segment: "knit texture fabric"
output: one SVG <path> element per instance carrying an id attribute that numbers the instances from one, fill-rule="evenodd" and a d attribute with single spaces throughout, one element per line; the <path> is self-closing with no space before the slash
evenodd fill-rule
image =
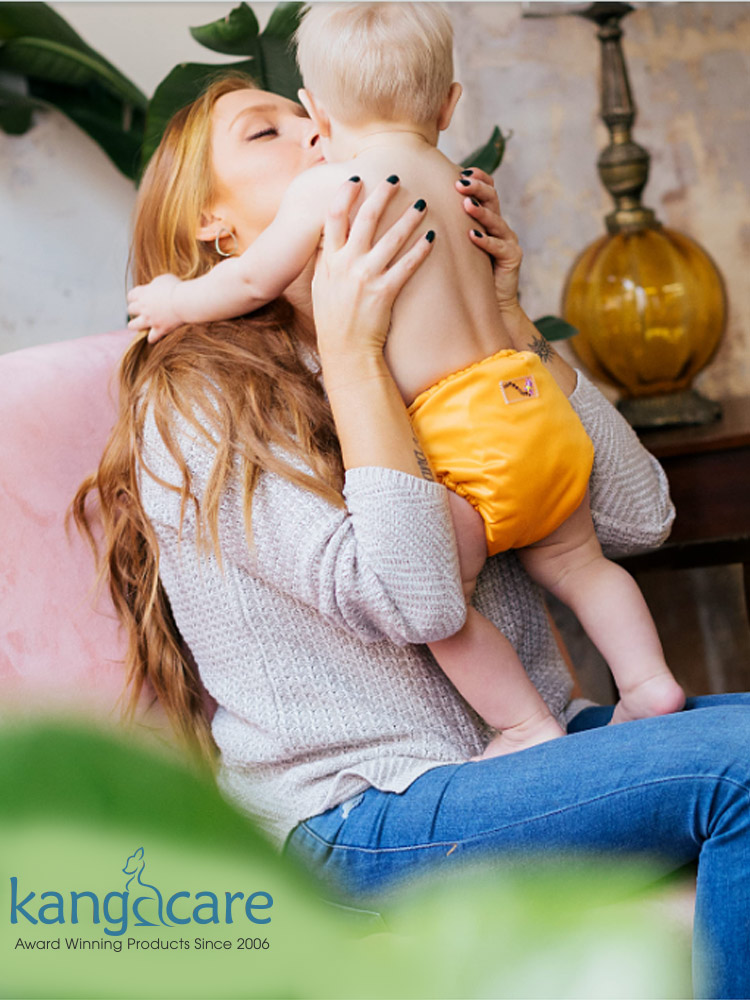
<path id="1" fill-rule="evenodd" d="M 442 673 L 424 644 L 453 634 L 463 624 L 465 610 L 446 488 L 397 471 L 369 466 L 347 471 L 342 509 L 276 475 L 262 474 L 252 503 L 252 545 L 245 536 L 240 480 L 231 483 L 220 502 L 219 531 L 223 565 L 196 548 L 194 515 L 188 506 L 180 535 L 180 498 L 146 472 L 141 473 L 141 495 L 160 546 L 160 573 L 177 625 L 196 659 L 204 685 L 218 703 L 212 730 L 221 754 L 220 786 L 281 845 L 297 823 L 336 805 L 370 786 L 399 793 L 430 767 L 463 761 L 481 752 L 491 732 Z M 596 455 L 591 482 L 592 517 L 607 552 L 625 553 L 659 544 L 667 535 L 674 514 L 663 472 L 624 420 L 580 373 L 572 401 L 594 444 Z M 473 604 L 512 641 L 528 674 L 553 713 L 564 722 L 572 684 L 549 628 L 541 594 L 510 551 L 489 559 L 478 581 Z M 178 424 L 179 441 L 200 500 L 214 454 L 187 424 Z M 180 486 L 181 476 L 148 413 L 143 441 L 146 465 L 160 480 Z"/>

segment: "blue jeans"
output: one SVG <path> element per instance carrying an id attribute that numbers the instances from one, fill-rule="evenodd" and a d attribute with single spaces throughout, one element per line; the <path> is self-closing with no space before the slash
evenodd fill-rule
<path id="1" fill-rule="evenodd" d="M 342 804 L 295 827 L 285 848 L 347 898 L 365 900 L 432 868 L 438 875 L 465 860 L 506 860 L 528 852 L 624 854 L 663 858 L 666 872 L 698 860 L 694 955 L 696 997 L 750 998 L 750 693 L 692 698 L 681 713 L 608 727 L 612 708 L 587 707 L 570 722 L 567 736 L 508 756 L 432 768 L 399 794 L 370 789 Z"/>

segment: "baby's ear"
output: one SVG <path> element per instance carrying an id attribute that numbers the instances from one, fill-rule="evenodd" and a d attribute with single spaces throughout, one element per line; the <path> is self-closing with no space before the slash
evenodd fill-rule
<path id="1" fill-rule="evenodd" d="M 462 93 L 462 86 L 457 82 L 453 82 L 450 88 L 447 96 L 440 110 L 437 124 L 440 132 L 448 128 L 452 119 L 454 111 Z"/>
<path id="2" fill-rule="evenodd" d="M 298 98 L 316 127 L 322 138 L 326 138 L 330 137 L 330 120 L 324 109 L 308 90 L 301 88 L 298 92 Z"/>

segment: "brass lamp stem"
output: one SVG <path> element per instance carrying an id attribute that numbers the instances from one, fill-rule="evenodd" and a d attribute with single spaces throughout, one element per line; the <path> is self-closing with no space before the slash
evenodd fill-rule
<path id="1" fill-rule="evenodd" d="M 632 95 L 621 41 L 623 33 L 620 21 L 635 8 L 625 2 L 601 2 L 593 4 L 579 15 L 598 24 L 597 36 L 601 44 L 601 116 L 610 133 L 610 143 L 600 154 L 597 164 L 601 180 L 614 199 L 616 209 L 605 218 L 609 233 L 659 227 L 655 213 L 641 204 L 641 194 L 648 179 L 650 156 L 647 150 L 632 140 L 631 131 L 637 113 Z"/>

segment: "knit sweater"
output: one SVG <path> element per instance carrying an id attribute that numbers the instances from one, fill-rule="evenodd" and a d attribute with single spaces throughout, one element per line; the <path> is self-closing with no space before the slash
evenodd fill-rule
<path id="1" fill-rule="evenodd" d="M 195 522 L 188 508 L 179 541 L 180 498 L 149 474 L 141 474 L 142 501 L 161 548 L 159 571 L 177 624 L 196 661 L 204 685 L 219 704 L 211 727 L 221 754 L 219 782 L 227 796 L 253 817 L 280 846 L 297 823 L 336 805 L 368 787 L 400 793 L 423 772 L 437 765 L 461 762 L 481 752 L 491 732 L 443 674 L 424 644 L 453 634 L 464 623 L 465 607 L 445 487 L 389 468 L 363 467 L 346 472 L 343 509 L 272 473 L 261 474 L 252 506 L 252 546 L 245 536 L 240 480 L 231 482 L 220 503 L 219 534 L 223 566 L 195 546 Z M 657 545 L 666 538 L 674 514 L 664 474 L 621 416 L 581 374 L 571 401 L 593 441 L 596 455 L 591 480 L 591 507 L 596 530 L 606 552 L 619 554 Z M 507 636 L 552 713 L 564 723 L 572 684 L 549 628 L 541 593 L 526 575 L 512 551 L 489 558 L 478 580 L 473 605 Z M 180 423 L 179 440 L 199 499 L 214 457 L 205 440 Z M 179 485 L 182 478 L 148 413 L 144 434 L 145 463 L 160 480 Z"/>

